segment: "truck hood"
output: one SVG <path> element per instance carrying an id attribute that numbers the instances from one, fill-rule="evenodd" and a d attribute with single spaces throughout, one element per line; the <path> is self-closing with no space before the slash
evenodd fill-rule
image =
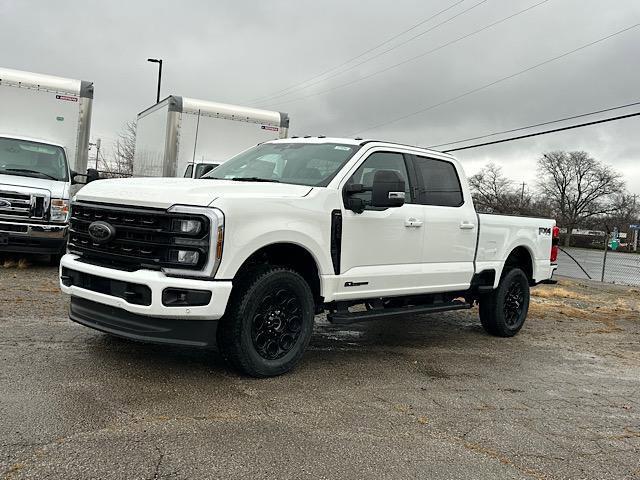
<path id="1" fill-rule="evenodd" d="M 296 198 L 303 197 L 311 191 L 313 187 L 280 183 L 252 182 L 241 182 L 225 180 L 176 178 L 130 178 L 128 179 L 98 180 L 91 183 L 80 190 L 76 196 L 75 200 L 160 208 L 168 208 L 173 205 L 209 206 L 216 198 L 254 198 L 258 199 L 275 198 Z"/>
<path id="2" fill-rule="evenodd" d="M 49 191 L 52 198 L 69 198 L 68 188 L 69 184 L 68 182 L 24 176 L 0 174 L 0 190 L 9 189 L 13 186 L 34 188 Z"/>

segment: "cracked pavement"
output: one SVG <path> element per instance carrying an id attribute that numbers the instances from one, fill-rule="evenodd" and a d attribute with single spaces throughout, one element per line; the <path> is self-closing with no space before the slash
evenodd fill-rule
<path id="1" fill-rule="evenodd" d="M 558 286 L 536 287 L 528 322 L 514 339 L 491 338 L 480 328 L 476 309 L 335 328 L 319 317 L 311 345 L 300 366 L 287 376 L 264 380 L 244 379 L 228 369 L 214 352 L 139 344 L 111 337 L 69 322 L 66 313 L 68 299 L 58 292 L 55 268 L 35 266 L 26 270 L 0 269 L 0 479 L 373 478 L 571 479 L 640 478 L 640 289 L 565 280 Z"/>

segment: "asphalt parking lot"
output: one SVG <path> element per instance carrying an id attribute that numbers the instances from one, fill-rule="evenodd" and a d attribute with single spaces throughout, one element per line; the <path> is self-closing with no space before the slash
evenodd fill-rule
<path id="1" fill-rule="evenodd" d="M 0 468 L 2 478 L 127 479 L 264 478 L 536 478 L 640 478 L 640 289 L 564 280 L 557 286 L 538 287 L 525 328 L 513 339 L 496 339 L 483 333 L 474 310 L 335 328 L 320 318 L 303 364 L 287 376 L 264 380 L 244 379 L 228 369 L 215 354 L 204 351 L 142 345 L 114 338 L 71 323 L 66 317 L 67 299 L 58 292 L 55 267 L 35 266 L 24 270 L 0 268 Z"/>

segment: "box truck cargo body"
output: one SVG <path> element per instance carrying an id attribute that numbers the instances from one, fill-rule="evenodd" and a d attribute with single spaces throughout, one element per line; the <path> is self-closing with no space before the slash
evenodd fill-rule
<path id="1" fill-rule="evenodd" d="M 137 118 L 136 144 L 133 170 L 134 176 L 159 177 L 182 177 L 191 171 L 190 177 L 196 174 L 197 168 L 193 168 L 193 164 L 218 164 L 244 150 L 261 142 L 288 137 L 289 119 L 286 113 L 276 112 L 200 100 L 177 96 L 170 96 L 157 104 L 140 113 Z"/>
<path id="2" fill-rule="evenodd" d="M 87 170 L 88 150 L 93 94 L 93 86 L 91 82 L 0 68 L 0 252 L 64 253 L 67 236 L 70 198 L 77 189 L 74 179 L 75 174 L 85 174 Z"/>

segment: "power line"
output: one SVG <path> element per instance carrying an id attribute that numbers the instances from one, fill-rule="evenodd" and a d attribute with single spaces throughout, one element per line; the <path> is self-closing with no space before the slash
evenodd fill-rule
<path id="1" fill-rule="evenodd" d="M 607 40 L 639 26 L 640 23 L 638 23 L 618 31 L 551 58 L 524 69 L 463 93 L 442 101 L 401 116 L 394 119 L 364 128 L 353 133 L 348 136 L 353 136 L 367 131 L 374 130 L 405 119 L 454 101 L 490 87 L 523 74 L 547 64 L 555 61 L 587 48 Z"/>
<path id="2" fill-rule="evenodd" d="M 479 2 L 453 16 L 446 19 L 430 28 L 411 37 L 402 42 L 391 47 L 365 60 L 350 66 L 343 70 L 321 79 L 325 75 L 341 68 L 369 53 L 392 41 L 415 27 L 415 26 L 399 34 L 377 46 L 344 62 L 338 66 L 332 68 L 299 83 L 282 90 L 274 94 L 263 97 L 253 101 L 261 103 L 288 95 L 290 91 L 300 88 L 304 89 L 343 74 L 348 71 L 388 53 L 436 29 L 488 1 L 489 0 L 480 0 Z M 416 25 L 417 26 L 425 23 L 459 4 L 465 0 L 461 0 Z"/>
<path id="3" fill-rule="evenodd" d="M 343 88 L 386 72 L 440 50 L 491 28 L 497 25 L 505 22 L 530 10 L 550 1 L 551 0 L 542 0 L 542 1 L 508 16 L 487 25 L 481 28 L 452 40 L 432 49 L 392 65 L 353 80 L 330 88 L 322 91 L 288 100 L 281 101 L 274 104 L 265 105 L 265 106 L 282 105 L 297 102 L 309 98 L 326 94 Z"/>
<path id="4" fill-rule="evenodd" d="M 443 143 L 427 147 L 433 149 L 448 145 L 486 138 L 498 135 L 520 131 L 561 122 L 593 115 L 629 107 L 633 106 L 640 105 L 640 101 L 632 103 L 585 113 L 562 118 L 558 119 L 511 129 L 473 137 L 458 140 Z"/>
<path id="5" fill-rule="evenodd" d="M 303 81 L 273 93 L 273 94 L 262 96 L 252 100 L 256 102 L 261 102 L 277 96 L 281 93 L 294 89 L 308 82 L 340 68 L 385 45 L 391 42 L 397 38 L 411 31 L 447 11 L 453 8 L 466 0 L 459 0 L 448 7 L 438 12 L 414 25 L 409 28 L 402 31 L 383 42 L 347 60 L 342 63 Z"/>
<path id="6" fill-rule="evenodd" d="M 538 136 L 553 133 L 579 128 L 628 118 L 640 116 L 640 112 L 633 113 L 599 120 L 550 130 L 524 135 L 478 144 L 446 150 L 442 153 L 449 153 L 457 151 L 497 144 L 512 141 Z"/>

